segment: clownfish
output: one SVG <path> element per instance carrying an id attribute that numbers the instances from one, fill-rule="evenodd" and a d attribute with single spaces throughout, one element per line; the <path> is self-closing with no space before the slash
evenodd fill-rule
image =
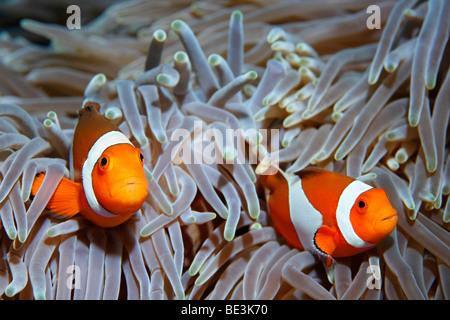
<path id="1" fill-rule="evenodd" d="M 50 211 L 65 217 L 71 217 L 79 213 L 94 224 L 104 227 L 111 227 L 119 225 L 130 218 L 134 213 L 140 209 L 148 194 L 148 183 L 143 169 L 144 159 L 140 149 L 135 147 L 116 125 L 109 121 L 99 113 L 99 106 L 91 103 L 87 105 L 79 111 L 79 119 L 74 132 L 71 154 L 74 181 L 63 177 L 46 206 Z M 40 173 L 35 178 L 31 192 L 35 196 L 46 174 Z"/>
<path id="2" fill-rule="evenodd" d="M 374 247 L 380 241 L 390 234 L 396 226 L 397 220 L 396 210 L 392 207 L 384 190 L 369 185 L 353 178 L 333 172 L 317 168 L 308 168 L 294 174 L 286 173 L 280 170 L 274 175 L 260 175 L 261 184 L 265 187 L 270 215 L 276 228 L 292 246 L 309 251 L 318 255 L 330 267 L 333 263 L 335 257 L 343 257 L 352 256 Z"/>

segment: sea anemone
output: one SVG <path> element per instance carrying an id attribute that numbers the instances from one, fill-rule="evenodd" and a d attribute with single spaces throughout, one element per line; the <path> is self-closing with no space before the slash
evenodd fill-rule
<path id="1" fill-rule="evenodd" d="M 0 294 L 3 299 L 412 299 L 450 299 L 450 239 L 448 229 L 450 218 L 450 160 L 448 138 L 450 79 L 448 50 L 450 2 L 442 0 L 362 1 L 249 1 L 239 5 L 233 1 L 153 1 L 137 0 L 113 4 L 97 17 L 77 30 L 51 23 L 52 14 L 45 23 L 22 18 L 20 27 L 50 40 L 48 46 L 34 44 L 20 35 L 1 34 L 0 124 Z M 398 227 L 375 248 L 353 257 L 337 259 L 333 268 L 328 270 L 314 254 L 291 247 L 273 227 L 258 175 L 273 164 L 291 173 L 312 165 L 355 177 L 385 189 L 398 215 Z M 97 102 L 106 118 L 116 123 L 125 135 L 143 151 L 150 193 L 139 212 L 121 226 L 101 229 L 79 216 L 67 220 L 44 209 L 62 177 L 71 177 L 70 152 L 77 111 L 87 102 Z M 33 199 L 30 195 L 32 183 L 37 172 L 46 172 L 42 186 Z M 26 0 L 2 6 L 17 17 Z M 49 11 L 59 11 L 50 0 L 41 2 Z M 372 18 L 380 20 L 374 28 L 367 21 Z M 225 134 L 230 131 L 237 133 L 231 138 Z"/>

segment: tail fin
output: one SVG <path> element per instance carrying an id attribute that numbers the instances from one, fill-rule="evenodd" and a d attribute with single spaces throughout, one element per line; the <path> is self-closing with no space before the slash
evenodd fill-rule
<path id="1" fill-rule="evenodd" d="M 66 217 L 71 217 L 80 212 L 82 208 L 82 204 L 81 197 L 83 191 L 81 184 L 72 181 L 64 177 L 63 177 L 54 192 L 52 196 L 47 204 L 46 208 L 59 215 Z M 43 181 L 45 177 L 45 174 L 38 174 L 35 179 L 31 191 L 32 195 L 35 196 L 41 186 Z"/>
<path id="2" fill-rule="evenodd" d="M 31 190 L 31 196 L 34 197 L 39 189 L 43 181 L 45 174 L 41 173 L 37 174 L 34 180 Z"/>

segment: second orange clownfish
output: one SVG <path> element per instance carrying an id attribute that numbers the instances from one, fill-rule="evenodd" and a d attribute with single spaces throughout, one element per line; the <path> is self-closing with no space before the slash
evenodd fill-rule
<path id="1" fill-rule="evenodd" d="M 148 183 L 143 168 L 143 157 L 141 153 L 119 129 L 116 125 L 109 121 L 98 112 L 98 105 L 88 104 L 78 112 L 80 116 L 74 132 L 72 148 L 72 161 L 74 172 L 74 182 L 64 177 L 61 181 L 47 204 L 47 208 L 53 212 L 66 217 L 71 217 L 79 213 L 98 226 L 107 227 L 117 226 L 130 218 L 134 213 L 140 209 L 148 194 Z M 45 174 L 39 174 L 35 179 L 31 192 L 34 197 L 38 191 L 44 178 Z"/>
<path id="2" fill-rule="evenodd" d="M 280 170 L 274 175 L 261 175 L 261 182 L 266 189 L 270 214 L 277 230 L 294 246 L 317 254 L 324 259 L 327 265 L 331 266 L 334 257 L 343 257 L 352 256 L 375 246 L 393 231 L 397 222 L 397 215 L 395 210 L 391 205 L 384 190 L 379 188 L 375 188 L 356 179 L 326 170 L 311 168 L 290 175 Z"/>

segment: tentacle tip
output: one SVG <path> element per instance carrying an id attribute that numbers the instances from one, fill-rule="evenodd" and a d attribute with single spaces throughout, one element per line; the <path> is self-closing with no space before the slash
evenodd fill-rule
<path id="1" fill-rule="evenodd" d="M 260 213 L 260 209 L 259 204 L 258 206 L 254 206 L 251 208 L 249 208 L 249 215 L 252 219 L 257 220 L 259 217 Z"/>
<path id="2" fill-rule="evenodd" d="M 163 73 L 161 73 L 156 76 L 156 80 L 158 83 L 159 84 L 164 87 L 171 88 L 176 86 L 179 80 L 179 78 L 171 77 L 170 75 Z"/>
<path id="3" fill-rule="evenodd" d="M 50 227 L 52 228 L 49 228 L 46 232 L 47 237 L 52 238 L 52 237 L 56 237 L 58 234 L 57 228 L 56 230 L 54 227 Z"/>
<path id="4" fill-rule="evenodd" d="M 437 169 L 437 162 L 435 161 L 431 161 L 433 162 L 427 163 L 427 171 L 430 173 L 434 173 Z"/>
<path id="5" fill-rule="evenodd" d="M 221 61 L 221 59 L 220 55 L 216 54 L 211 54 L 208 58 L 208 63 L 212 66 L 216 66 L 220 65 Z"/>
<path id="6" fill-rule="evenodd" d="M 442 188 L 442 194 L 445 195 L 449 195 L 450 193 L 450 185 L 444 185 Z"/>
<path id="7" fill-rule="evenodd" d="M 308 102 L 308 104 L 306 110 L 313 111 L 316 107 L 318 105 L 319 101 L 315 101 L 317 100 L 312 96 Z"/>
<path id="8" fill-rule="evenodd" d="M 154 39 L 159 42 L 163 42 L 167 39 L 167 35 L 165 31 L 161 29 L 158 29 L 154 31 L 153 36 Z"/>
<path id="9" fill-rule="evenodd" d="M 250 80 L 256 80 L 258 77 L 258 73 L 255 71 L 250 71 L 246 73 L 246 78 Z"/>
<path id="10" fill-rule="evenodd" d="M 348 151 L 345 150 L 341 147 L 339 147 L 334 156 L 334 158 L 336 161 L 340 161 L 340 160 L 344 159 L 348 152 Z"/>
<path id="11" fill-rule="evenodd" d="M 378 81 L 378 76 L 373 75 L 369 75 L 368 80 L 369 85 L 373 85 L 377 83 L 376 82 Z"/>
<path id="12" fill-rule="evenodd" d="M 170 190 L 170 193 L 175 197 L 177 197 L 179 195 L 180 191 L 180 190 L 176 188 L 177 189 L 174 189 Z M 193 216 L 194 220 L 193 222 L 195 222 L 196 218 L 195 220 L 195 216 L 194 218 Z"/>
<path id="13" fill-rule="evenodd" d="M 229 215 L 229 211 L 227 210 L 223 210 L 223 211 L 219 213 L 219 216 L 223 218 L 224 219 L 228 219 Z"/>
<path id="14" fill-rule="evenodd" d="M 226 161 L 232 162 L 237 156 L 237 151 L 233 148 L 226 148 L 223 153 L 223 159 Z"/>
<path id="15" fill-rule="evenodd" d="M 146 165 L 144 165 L 144 171 L 146 178 L 149 182 L 152 181 L 153 181 L 154 177 L 153 178 L 153 173 L 148 169 Z"/>
<path id="16" fill-rule="evenodd" d="M 343 110 L 345 106 L 341 99 L 339 100 L 334 104 L 333 108 L 333 112 L 339 112 Z"/>
<path id="17" fill-rule="evenodd" d="M 251 230 L 257 230 L 262 228 L 262 227 L 261 223 L 257 222 L 255 222 L 251 224 L 249 228 Z"/>
<path id="18" fill-rule="evenodd" d="M 265 106 L 269 106 L 275 103 L 276 102 L 276 98 L 273 93 L 269 93 L 266 97 L 263 98 L 262 103 Z"/>
<path id="19" fill-rule="evenodd" d="M 141 147 L 145 147 L 149 142 L 147 137 L 145 136 L 140 136 L 136 138 Z"/>
<path id="20" fill-rule="evenodd" d="M 117 107 L 110 107 L 105 111 L 104 115 L 106 119 L 110 120 L 114 120 L 118 119 L 122 117 L 122 111 Z"/>
<path id="21" fill-rule="evenodd" d="M 407 210 L 407 215 L 410 220 L 413 221 L 416 219 L 418 211 L 416 210 Z"/>
<path id="22" fill-rule="evenodd" d="M 47 129 L 52 127 L 54 123 L 53 122 L 51 119 L 45 119 L 43 122 L 44 127 L 47 128 Z"/>
<path id="23" fill-rule="evenodd" d="M 28 234 L 26 233 L 28 232 L 18 232 L 18 234 L 17 241 L 18 239 L 19 243 L 14 243 L 14 247 L 15 249 L 19 247 L 22 244 L 26 242 Z"/>
<path id="24" fill-rule="evenodd" d="M 10 298 L 14 296 L 18 291 L 15 285 L 11 283 L 12 284 L 9 284 L 5 290 L 5 295 Z"/>
<path id="25" fill-rule="evenodd" d="M 364 174 L 368 173 L 372 168 L 365 164 L 363 164 L 363 167 L 361 169 L 361 173 Z"/>
<path id="26" fill-rule="evenodd" d="M 194 284 L 196 285 L 194 286 L 200 286 L 204 284 L 208 279 L 205 279 L 200 275 L 196 280 Z"/>
<path id="27" fill-rule="evenodd" d="M 433 90 L 435 88 L 436 84 L 436 78 L 434 77 L 431 79 L 426 79 L 425 84 L 426 84 L 426 88 L 429 90 Z"/>
<path id="28" fill-rule="evenodd" d="M 288 117 L 283 120 L 282 124 L 284 128 L 289 128 L 295 124 L 294 120 L 292 118 Z"/>
<path id="29" fill-rule="evenodd" d="M 405 201 L 404 203 L 408 210 L 413 210 L 415 209 L 415 205 L 414 201 Z"/>
<path id="30" fill-rule="evenodd" d="M 390 141 L 394 141 L 396 137 L 396 136 L 395 132 L 391 131 L 389 131 L 385 133 L 385 136 L 386 140 Z"/>
<path id="31" fill-rule="evenodd" d="M 326 155 L 325 151 L 322 150 L 320 151 L 315 155 L 314 155 L 313 159 L 315 162 L 319 162 L 324 160 L 326 159 Z"/>
<path id="32" fill-rule="evenodd" d="M 259 114 L 255 114 L 257 115 L 254 115 L 253 120 L 256 122 L 260 122 L 264 120 L 264 116 Z"/>
<path id="33" fill-rule="evenodd" d="M 175 61 L 179 63 L 186 63 L 189 59 L 187 53 L 183 51 L 179 51 L 175 53 L 174 56 Z"/>
<path id="34" fill-rule="evenodd" d="M 269 158 L 264 158 L 257 166 L 255 170 L 256 175 L 257 174 L 261 174 L 263 173 L 270 167 L 271 163 Z"/>
<path id="35" fill-rule="evenodd" d="M 409 115 L 408 120 L 411 127 L 417 127 L 418 123 L 419 124 L 420 119 L 421 118 L 416 115 Z"/>
<path id="36" fill-rule="evenodd" d="M 176 32 L 181 32 L 182 30 L 186 25 L 187 24 L 183 21 L 178 19 L 176 20 L 174 20 L 171 24 L 171 28 Z"/>
<path id="37" fill-rule="evenodd" d="M 291 142 L 291 140 L 289 139 L 283 138 L 281 142 L 281 146 L 284 148 L 286 148 L 290 146 Z"/>
<path id="38" fill-rule="evenodd" d="M 391 73 L 395 71 L 397 69 L 398 65 L 397 63 L 392 62 L 388 62 L 384 65 L 384 69 L 388 72 Z M 375 83 L 370 83 L 369 81 L 369 84 L 373 84 Z"/>
<path id="39" fill-rule="evenodd" d="M 17 231 L 14 229 L 8 228 L 7 230 L 5 227 L 5 230 L 7 234 L 9 239 L 11 240 L 15 240 L 17 236 Z"/>
<path id="40" fill-rule="evenodd" d="M 52 111 L 48 111 L 47 113 L 47 117 L 51 119 L 57 118 L 57 114 L 56 112 L 51 110 Z"/>
<path id="41" fill-rule="evenodd" d="M 144 226 L 141 230 L 139 234 L 140 234 L 141 237 L 145 238 L 151 235 L 151 234 L 152 233 L 147 230 L 148 229 L 147 226 Z"/>
<path id="42" fill-rule="evenodd" d="M 235 230 L 232 228 L 225 228 L 224 233 L 224 239 L 229 242 L 233 240 L 235 235 Z"/>
<path id="43" fill-rule="evenodd" d="M 171 216 L 173 215 L 173 207 L 169 204 L 165 205 L 162 205 L 161 208 L 166 215 Z"/>
<path id="44" fill-rule="evenodd" d="M 198 272 L 200 267 L 198 264 L 193 262 L 190 267 L 188 271 L 188 273 L 191 277 L 195 276 Z"/>
<path id="45" fill-rule="evenodd" d="M 26 30 L 30 31 L 38 24 L 39 24 L 38 22 L 31 19 L 21 19 L 19 23 L 21 28 L 22 28 Z"/>
<path id="46" fill-rule="evenodd" d="M 162 209 L 164 213 L 165 214 L 170 217 L 171 216 L 173 215 L 173 211 L 172 207 L 168 208 L 162 208 Z"/>
<path id="47" fill-rule="evenodd" d="M 302 118 L 306 120 L 312 118 L 314 115 L 312 111 L 307 109 L 302 113 Z"/>
<path id="48" fill-rule="evenodd" d="M 231 19 L 238 20 L 242 20 L 243 16 L 243 14 L 240 10 L 236 10 L 234 11 L 233 11 L 231 15 Z"/>
<path id="49" fill-rule="evenodd" d="M 99 73 L 97 74 L 93 77 L 91 81 L 95 82 L 98 85 L 102 85 L 106 83 L 107 79 L 106 75 L 102 73 Z"/>

